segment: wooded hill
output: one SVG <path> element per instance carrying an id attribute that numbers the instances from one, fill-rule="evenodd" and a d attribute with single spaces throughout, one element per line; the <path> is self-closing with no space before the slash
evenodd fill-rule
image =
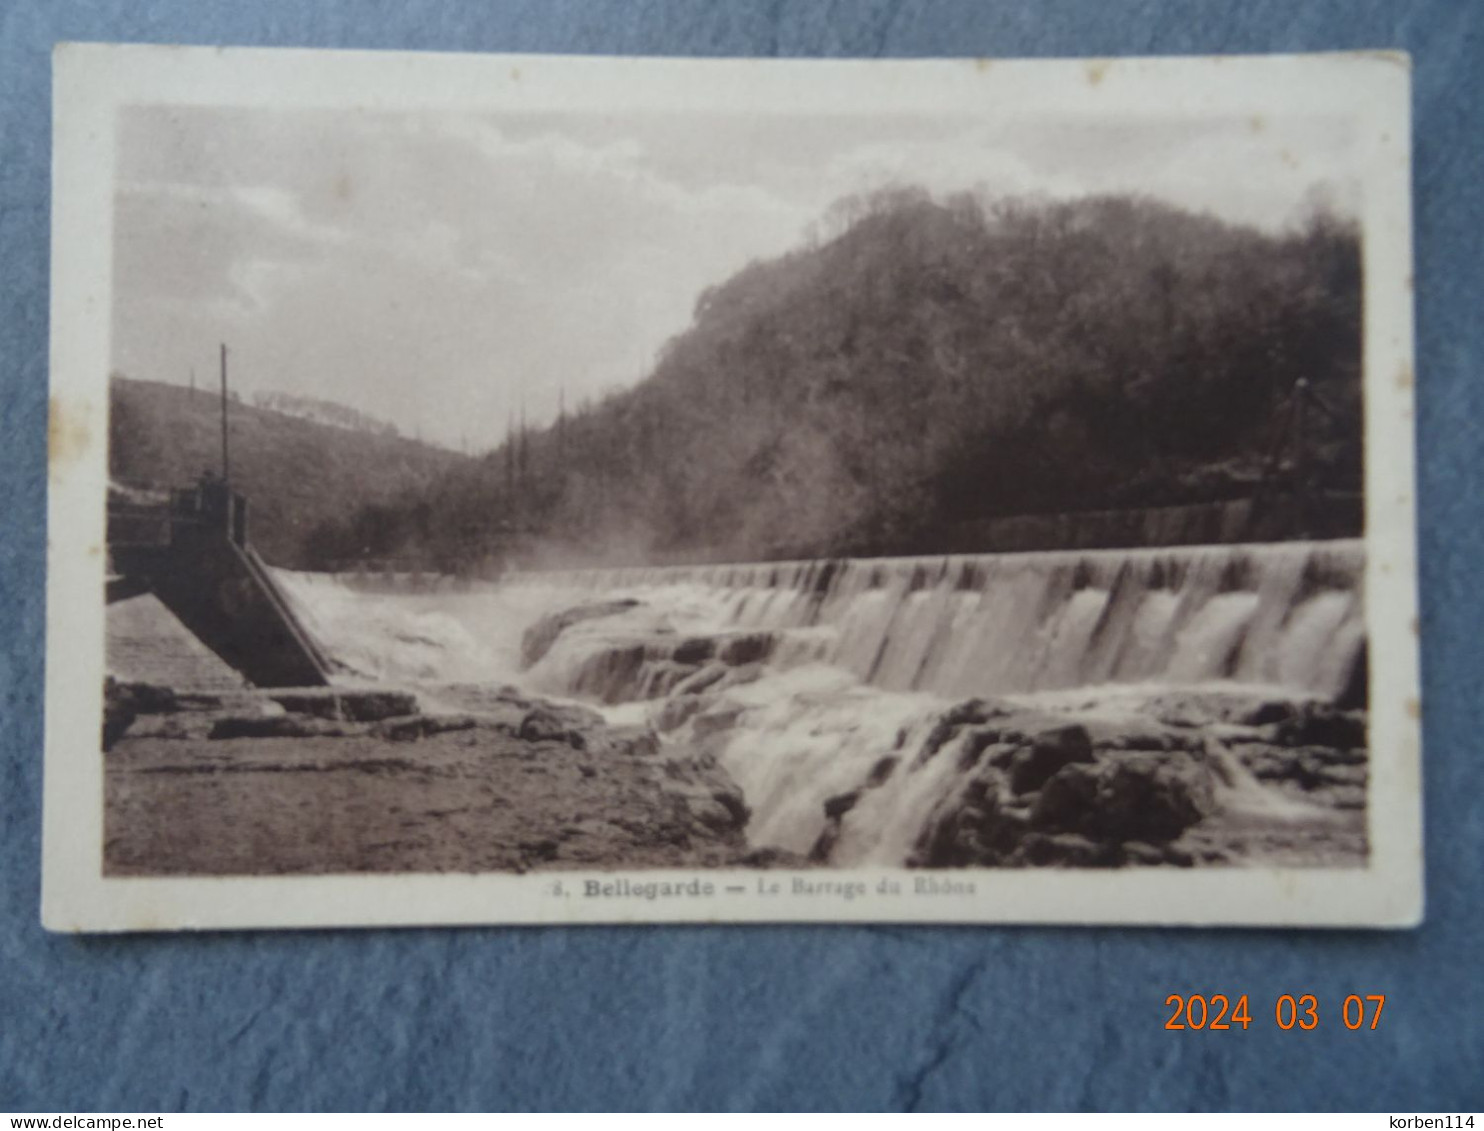
<path id="1" fill-rule="evenodd" d="M 287 567 L 325 567 L 332 564 L 308 552 L 307 537 L 320 528 L 372 521 L 370 509 L 426 490 L 466 459 L 461 455 L 406 439 L 324 424 L 234 401 L 229 406 L 233 486 L 250 498 L 251 540 L 269 563 Z M 196 391 L 178 386 L 115 376 L 111 381 L 110 474 L 114 482 L 133 488 L 165 488 L 193 485 L 205 469 L 221 470 L 220 400 L 214 391 Z"/>
<path id="2" fill-rule="evenodd" d="M 1356 226 L 1320 212 L 1303 228 L 1275 236 L 1141 198 L 1105 197 L 1072 202 L 933 200 L 920 191 L 896 190 L 836 206 L 822 235 L 793 253 L 751 266 L 697 298 L 692 326 L 669 343 L 643 382 L 469 463 L 454 464 L 396 505 L 325 523 L 309 541 L 311 558 L 418 554 L 439 568 L 473 568 L 538 544 L 586 560 L 757 559 L 975 550 L 959 538 L 972 521 L 1001 515 L 1155 506 L 1248 494 L 1289 442 L 1296 382 L 1305 378 L 1320 409 L 1305 414 L 1303 466 L 1315 490 L 1360 491 L 1361 271 Z"/>

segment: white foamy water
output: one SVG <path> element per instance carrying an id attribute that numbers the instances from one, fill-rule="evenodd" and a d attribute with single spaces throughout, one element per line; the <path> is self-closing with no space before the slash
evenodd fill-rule
<path id="1" fill-rule="evenodd" d="M 751 841 L 807 855 L 822 830 L 824 801 L 858 788 L 884 759 L 902 758 L 895 742 L 899 731 L 924 732 L 944 705 L 937 697 L 916 693 L 890 693 L 867 687 L 838 669 L 815 664 L 780 673 L 737 689 L 728 699 L 745 707 L 721 753 L 723 764 L 742 790 L 755 814 L 748 830 Z M 901 862 L 892 844 L 911 840 L 883 822 L 875 830 L 883 852 Z M 910 775 L 893 774 L 883 792 L 894 795 Z"/>
<path id="2" fill-rule="evenodd" d="M 693 631 L 823 629 L 816 657 L 850 672 L 865 683 L 892 690 L 921 690 L 954 697 L 1148 681 L 1180 686 L 1217 679 L 1278 686 L 1326 697 L 1343 691 L 1365 638 L 1361 606 L 1362 542 L 1336 542 L 629 569 L 541 575 L 532 589 L 564 584 L 581 593 L 634 596 Z"/>
<path id="3" fill-rule="evenodd" d="M 356 678 L 405 682 L 514 683 L 537 693 L 604 703 L 614 721 L 641 718 L 639 701 L 661 701 L 686 673 L 669 658 L 674 643 L 689 637 L 767 632 L 775 641 L 760 680 L 724 691 L 727 718 L 714 742 L 753 811 L 750 841 L 806 854 L 824 827 L 823 803 L 875 776 L 885 779 L 863 793 L 830 857 L 842 865 L 901 864 L 930 814 L 964 777 L 951 747 L 919 766 L 911 758 L 946 705 L 970 696 L 1005 697 L 1050 709 L 1137 716 L 1141 699 L 1173 689 L 1250 688 L 1271 696 L 1332 698 L 1351 681 L 1364 646 L 1361 542 L 1340 542 L 608 570 L 524 575 L 504 584 L 453 592 L 372 593 L 342 578 L 286 573 L 278 576 L 312 632 Z M 568 627 L 534 668 L 521 668 L 520 637 L 540 616 L 587 602 L 625 597 L 641 602 L 634 609 Z M 1281 819 L 1313 816 L 1313 808 L 1280 798 L 1227 757 L 1218 792 L 1229 809 Z"/>

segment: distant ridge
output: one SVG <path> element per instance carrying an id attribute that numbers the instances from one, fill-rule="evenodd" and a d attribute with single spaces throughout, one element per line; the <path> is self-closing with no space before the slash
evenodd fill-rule
<path id="1" fill-rule="evenodd" d="M 383 436 L 397 437 L 402 434 L 396 425 L 355 408 L 325 399 L 275 390 L 254 392 L 251 403 L 259 408 L 334 427 Z"/>
<path id="2" fill-rule="evenodd" d="M 233 483 L 251 502 L 252 543 L 270 564 L 302 569 L 319 560 L 312 547 L 312 532 L 327 524 L 339 524 L 356 514 L 362 524 L 376 522 L 380 507 L 400 511 L 440 476 L 467 461 L 459 454 L 399 436 L 322 423 L 233 400 L 229 410 Z M 214 392 L 115 375 L 111 380 L 110 475 L 123 488 L 164 488 L 191 484 L 207 469 L 220 470 L 220 402 Z"/>

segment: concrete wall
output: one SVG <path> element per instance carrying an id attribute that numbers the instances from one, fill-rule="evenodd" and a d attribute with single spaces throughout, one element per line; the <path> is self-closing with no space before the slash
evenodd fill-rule
<path id="1" fill-rule="evenodd" d="M 262 686 L 319 686 L 328 683 L 329 663 L 301 625 L 250 548 L 244 549 L 213 533 L 178 538 L 166 556 L 162 554 L 150 572 L 151 590 L 204 644 L 255 685 Z"/>

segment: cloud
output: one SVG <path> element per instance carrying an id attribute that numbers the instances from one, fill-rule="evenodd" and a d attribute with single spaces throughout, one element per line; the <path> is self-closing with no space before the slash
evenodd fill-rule
<path id="1" fill-rule="evenodd" d="M 1035 196 L 1062 199 L 1114 193 L 1151 195 L 1228 220 L 1273 229 L 1290 221 L 1318 193 L 1326 194 L 1335 208 L 1354 212 L 1356 203 L 1350 169 L 1350 139 L 1341 122 L 1308 120 L 1265 123 L 1258 129 L 1249 121 L 1196 121 L 1174 118 L 1143 123 L 1027 121 L 972 125 L 947 136 L 886 139 L 841 152 L 823 170 L 819 183 L 833 196 L 861 193 L 892 184 L 919 184 L 941 195 L 965 191 L 992 197 Z"/>
<path id="2" fill-rule="evenodd" d="M 536 421 L 552 417 L 562 390 L 569 404 L 643 376 L 663 342 L 687 325 L 697 294 L 754 260 L 788 251 L 837 198 L 889 184 L 917 183 L 939 194 L 961 190 L 1059 196 L 1137 189 L 1243 221 L 1275 224 L 1317 188 L 1342 195 L 1346 145 L 1313 123 L 1276 123 L 1260 132 L 1243 123 L 1102 123 L 786 117 L 706 119 L 681 113 L 637 119 L 138 108 L 121 115 L 115 249 L 115 365 L 131 375 L 184 382 L 193 367 L 209 372 L 219 340 L 232 345 L 241 389 L 291 389 L 340 400 L 448 443 L 493 444 L 522 403 Z"/>

